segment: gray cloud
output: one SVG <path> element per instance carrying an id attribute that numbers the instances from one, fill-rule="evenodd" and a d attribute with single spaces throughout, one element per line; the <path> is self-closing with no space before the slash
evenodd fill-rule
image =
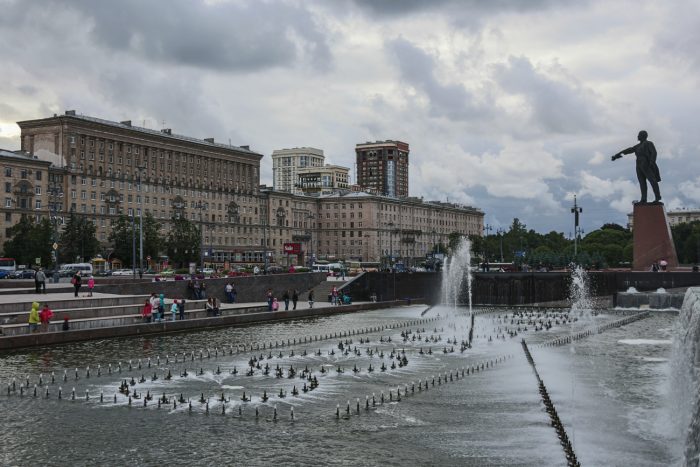
<path id="1" fill-rule="evenodd" d="M 46 34 L 53 34 L 59 41 L 67 35 L 49 24 L 53 11 L 59 16 L 75 15 L 73 28 L 88 29 L 89 38 L 103 50 L 140 56 L 150 61 L 223 71 L 255 71 L 279 66 L 290 67 L 304 60 L 317 69 L 327 70 L 331 62 L 331 54 L 324 34 L 307 9 L 284 2 L 263 2 L 207 3 L 184 0 L 170 0 L 166 2 L 145 2 L 137 0 L 127 0 L 116 2 L 69 1 L 58 0 L 39 2 L 10 2 L 3 12 L 6 21 L 0 20 L 0 24 L 13 28 L 22 23 L 37 26 Z"/>
<path id="2" fill-rule="evenodd" d="M 483 118 L 491 113 L 491 106 L 485 105 L 483 99 L 477 99 L 476 95 L 465 88 L 464 84 L 458 83 L 441 84 L 436 78 L 435 73 L 437 66 L 436 60 L 427 53 L 406 39 L 398 38 L 388 42 L 387 47 L 395 57 L 403 80 L 417 89 L 423 92 L 430 101 L 430 114 L 437 117 L 444 117 L 454 120 L 469 120 L 477 118 Z"/>
<path id="3" fill-rule="evenodd" d="M 506 92 L 522 96 L 528 104 L 531 122 L 547 132 L 562 133 L 576 133 L 594 130 L 596 126 L 597 114 L 602 112 L 602 108 L 597 104 L 597 99 L 592 93 L 576 83 L 561 79 L 557 80 L 549 77 L 535 69 L 530 60 L 524 57 L 510 57 L 507 63 L 494 66 L 494 77 L 499 84 Z"/>

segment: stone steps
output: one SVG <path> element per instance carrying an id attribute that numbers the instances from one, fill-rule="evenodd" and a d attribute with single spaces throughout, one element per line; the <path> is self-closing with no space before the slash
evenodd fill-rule
<path id="1" fill-rule="evenodd" d="M 48 303 L 50 308 L 54 311 L 66 309 L 87 308 L 94 308 L 112 306 L 143 304 L 148 295 L 104 296 L 54 299 L 50 293 L 42 296 L 42 300 L 35 300 L 43 305 L 43 303 Z M 5 303 L 0 303 L 0 315 L 27 312 L 31 309 L 32 301 L 24 301 Z"/>
<path id="2" fill-rule="evenodd" d="M 325 302 L 329 302 L 328 297 L 334 287 L 336 287 L 339 291 L 341 287 L 347 283 L 347 281 L 337 281 L 333 280 L 331 281 L 325 281 L 313 288 L 314 294 L 314 300 L 320 303 Z M 307 292 L 306 294 L 300 297 L 300 299 L 305 299 L 309 296 Z"/>
<path id="3" fill-rule="evenodd" d="M 111 316 L 98 316 L 76 319 L 70 319 L 70 329 L 75 330 L 101 328 L 105 327 L 124 326 L 145 323 L 139 309 L 138 313 L 123 314 Z M 204 308 L 205 300 L 200 301 L 192 301 L 186 302 L 186 319 L 192 319 L 207 318 L 206 310 Z M 0 330 L 3 336 L 12 336 L 29 334 L 28 324 L 25 323 L 0 326 Z M 266 310 L 266 307 L 260 306 L 254 306 L 250 307 L 221 308 L 221 316 L 228 316 L 247 313 L 253 311 L 261 311 Z M 48 332 L 62 332 L 62 321 L 54 320 L 49 325 Z M 172 314 L 167 308 L 164 321 L 172 321 Z"/>

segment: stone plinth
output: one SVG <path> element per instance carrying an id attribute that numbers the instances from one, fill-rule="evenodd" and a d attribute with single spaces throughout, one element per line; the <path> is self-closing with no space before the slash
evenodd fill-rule
<path id="1" fill-rule="evenodd" d="M 663 204 L 634 204 L 633 252 L 633 271 L 648 271 L 653 263 L 662 260 L 667 260 L 669 271 L 677 268 L 678 262 L 669 224 Z"/>

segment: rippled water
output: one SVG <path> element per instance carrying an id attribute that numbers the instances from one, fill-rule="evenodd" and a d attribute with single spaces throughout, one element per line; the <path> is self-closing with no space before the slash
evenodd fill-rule
<path id="1" fill-rule="evenodd" d="M 494 339 L 503 323 L 495 322 L 504 310 L 477 316 L 473 349 L 443 353 L 447 339 L 467 337 L 467 317 L 444 309 L 433 309 L 423 318 L 442 318 L 419 326 L 397 327 L 403 321 L 419 319 L 424 307 L 405 307 L 312 319 L 144 338 L 116 339 L 17 352 L 0 356 L 0 389 L 15 377 L 18 385 L 30 378 L 29 394 L 0 394 L 1 465 L 153 465 L 165 462 L 175 465 L 310 465 L 565 465 L 563 453 L 538 396 L 536 381 L 522 353 L 519 338 L 524 337 L 533 345 L 533 356 L 583 465 L 668 465 L 679 460 L 675 440 L 667 436 L 667 382 L 670 330 L 675 316 L 664 313 L 580 340 L 569 346 L 536 348 L 535 343 L 570 334 L 569 325 L 555 325 L 551 331 L 521 331 L 517 338 Z M 277 349 L 253 352 L 222 356 L 221 347 L 294 339 L 387 324 L 391 329 L 351 337 L 362 356 L 340 354 L 338 338 Z M 158 408 L 155 398 L 144 409 L 142 399 L 134 400 L 131 407 L 121 393 L 116 404 L 112 400 L 121 380 L 144 376 L 147 382 L 133 386 L 138 391 L 193 400 L 193 410 L 189 413 L 187 404 Z M 504 362 L 459 380 L 444 382 L 410 394 L 411 385 L 442 373 L 511 354 Z M 294 385 L 301 390 L 304 380 L 285 377 L 291 364 L 297 371 L 308 367 L 319 380 L 319 388 L 296 397 L 290 394 Z M 250 357 L 259 356 L 274 369 L 279 364 L 285 376 L 244 375 Z M 49 385 L 49 399 L 44 398 L 45 385 L 36 399 L 31 395 L 41 373 L 46 385 L 53 370 L 59 381 L 67 368 L 68 381 Z M 408 366 L 380 372 L 381 361 L 389 367 L 391 350 L 406 351 Z M 402 342 L 400 332 L 425 328 L 422 338 L 440 336 L 440 342 Z M 375 395 L 377 406 L 365 411 L 365 397 Z M 199 360 L 199 349 L 211 348 L 212 358 Z M 595 316 L 597 323 L 620 318 L 613 314 Z M 400 385 L 402 402 L 388 402 L 389 390 L 394 398 Z M 209 399 L 209 415 L 198 401 L 202 394 Z M 368 347 L 385 353 L 384 359 L 366 354 Z M 223 392 L 227 399 L 225 416 L 218 400 Z M 240 401 L 243 390 L 254 399 L 250 402 Z M 63 386 L 63 400 L 57 400 L 58 385 Z M 75 387 L 78 400 L 70 401 L 71 388 Z M 260 401 L 264 389 L 270 397 L 267 403 Z M 106 375 L 107 364 L 112 363 L 115 373 Z M 174 379 L 163 380 L 167 366 Z M 351 416 L 344 416 L 347 402 L 351 404 Z M 102 376 L 96 377 L 96 365 L 102 365 Z M 85 379 L 85 367 L 91 367 L 91 378 Z M 336 420 L 336 404 L 340 404 L 341 418 Z M 288 393 L 284 399 L 277 396 L 281 388 Z M 122 374 L 116 374 L 118 361 L 122 362 Z M 175 353 L 180 355 L 177 365 L 171 362 Z M 104 392 L 105 403 L 99 403 L 100 390 Z M 378 403 L 382 390 L 387 401 Z M 145 368 L 149 356 L 154 366 Z M 362 408 L 355 414 L 357 398 Z M 76 366 L 81 379 L 73 378 Z M 275 405 L 279 418 L 272 419 Z M 130 358 L 135 369 L 127 370 Z M 376 371 L 367 372 L 370 362 Z M 140 358 L 143 369 L 135 368 Z M 179 377 L 184 368 L 189 376 Z M 151 382 L 153 372 L 160 378 Z M 182 352 L 189 357 L 183 364 Z"/>

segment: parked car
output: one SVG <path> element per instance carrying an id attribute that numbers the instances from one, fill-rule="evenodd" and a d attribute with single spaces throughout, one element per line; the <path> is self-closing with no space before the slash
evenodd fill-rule
<path id="1" fill-rule="evenodd" d="M 211 268 L 204 268 L 201 270 L 201 274 L 202 274 L 205 276 L 210 276 L 215 273 L 215 270 Z"/>
<path id="2" fill-rule="evenodd" d="M 10 271 L 4 270 L 0 270 L 0 279 L 8 278 Z"/>
<path id="3" fill-rule="evenodd" d="M 21 272 L 21 277 L 19 278 L 26 279 L 34 279 L 36 272 L 36 270 L 32 269 L 26 269 Z"/>
<path id="4" fill-rule="evenodd" d="M 160 276 L 165 277 L 170 277 L 174 275 L 175 274 L 175 270 L 173 269 L 163 269 L 159 274 Z"/>
<path id="5" fill-rule="evenodd" d="M 117 269 L 112 272 L 112 276 L 129 276 L 133 275 L 133 271 L 130 269 Z"/>

